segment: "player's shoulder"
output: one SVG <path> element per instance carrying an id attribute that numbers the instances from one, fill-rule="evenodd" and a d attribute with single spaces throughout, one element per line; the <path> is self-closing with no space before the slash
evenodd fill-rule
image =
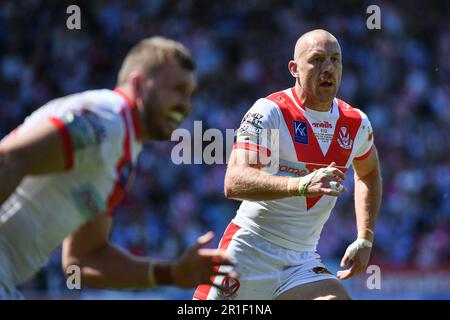
<path id="1" fill-rule="evenodd" d="M 292 100 L 294 99 L 291 93 L 291 89 L 284 89 L 286 90 L 282 90 L 274 92 L 268 95 L 263 99 L 265 99 L 272 102 L 272 104 L 278 107 L 279 102 L 280 103 L 284 103 L 287 100 Z"/>
<path id="2" fill-rule="evenodd" d="M 57 117 L 58 118 L 69 116 L 78 117 L 86 117 L 97 118 L 98 121 L 113 122 L 120 122 L 121 120 L 120 112 L 123 108 L 125 102 L 121 96 L 111 90 L 105 89 L 98 89 L 96 90 L 90 90 L 72 94 L 57 98 L 50 101 L 34 112 L 29 118 Z"/>
<path id="3" fill-rule="evenodd" d="M 270 94 L 264 97 L 260 98 L 254 103 L 253 108 L 258 108 L 262 110 L 267 110 L 265 111 L 276 113 L 274 114 L 279 114 L 279 103 L 282 103 L 287 100 L 291 100 L 293 99 L 290 95 L 290 89 L 286 89 L 284 90 L 278 91 Z"/>
<path id="4" fill-rule="evenodd" d="M 69 96 L 65 106 L 61 108 L 64 115 L 66 115 L 83 118 L 87 121 L 100 125 L 106 128 L 111 128 L 108 131 L 116 132 L 123 131 L 124 127 L 124 119 L 122 112 L 125 108 L 126 102 L 122 96 L 111 90 L 107 89 L 98 89 L 96 90 L 90 90 Z"/>
<path id="5" fill-rule="evenodd" d="M 267 98 L 267 97 L 263 97 L 256 100 L 252 107 L 252 109 L 258 109 L 262 111 L 264 111 L 263 110 L 268 112 L 273 110 L 277 108 L 277 104 L 273 101 Z"/>
<path id="6" fill-rule="evenodd" d="M 351 118 L 360 119 L 364 122 L 369 122 L 368 116 L 361 109 L 357 107 L 355 107 L 343 100 L 336 97 L 336 101 L 339 109 L 343 112 L 345 116 Z"/>
<path id="7" fill-rule="evenodd" d="M 120 95 L 113 91 L 108 89 L 98 89 L 94 90 L 90 90 L 66 96 L 65 103 L 64 103 L 67 108 L 71 108 L 88 109 L 94 112 L 102 113 L 103 112 L 115 113 L 119 113 L 125 103 L 124 99 Z"/>
<path id="8" fill-rule="evenodd" d="M 278 107 L 277 104 L 270 100 L 266 98 L 258 98 L 251 107 L 246 113 L 246 117 L 250 117 L 248 116 L 264 119 L 262 118 L 268 119 L 272 119 L 278 117 L 278 110 L 277 112 Z"/>
<path id="9" fill-rule="evenodd" d="M 89 127 L 97 128 L 97 131 L 105 131 L 119 133 L 124 130 L 123 118 L 119 111 L 123 109 L 125 102 L 123 98 L 112 90 L 104 89 L 90 90 L 78 93 L 68 95 L 51 100 L 28 116 L 23 123 L 22 128 L 31 128 L 36 124 L 46 119 L 57 118 L 67 126 L 80 128 L 81 131 Z"/>

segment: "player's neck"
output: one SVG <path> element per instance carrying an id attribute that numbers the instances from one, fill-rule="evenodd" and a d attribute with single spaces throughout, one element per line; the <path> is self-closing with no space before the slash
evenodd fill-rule
<path id="1" fill-rule="evenodd" d="M 118 86 L 124 95 L 125 94 L 128 98 L 131 104 L 133 105 L 130 107 L 134 108 L 137 116 L 137 120 L 139 127 L 139 135 L 138 140 L 142 142 L 146 142 L 146 141 L 150 140 L 147 133 L 145 124 L 143 122 L 144 116 L 143 116 L 141 108 L 138 107 L 136 103 L 136 99 L 134 94 L 132 90 L 129 86 L 125 85 L 123 86 Z"/>
<path id="2" fill-rule="evenodd" d="M 327 112 L 331 110 L 332 105 L 333 101 L 325 102 L 320 102 L 314 99 L 308 99 L 308 98 L 302 88 L 297 81 L 294 88 L 295 92 L 303 107 L 305 107 L 309 109 L 321 112 Z"/>

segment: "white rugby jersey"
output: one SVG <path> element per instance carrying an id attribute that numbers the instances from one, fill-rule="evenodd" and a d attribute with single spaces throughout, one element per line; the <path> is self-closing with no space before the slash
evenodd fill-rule
<path id="1" fill-rule="evenodd" d="M 333 102 L 330 112 L 318 112 L 304 107 L 296 95 L 294 87 L 273 94 L 256 102 L 243 118 L 234 147 L 257 151 L 269 155 L 273 152 L 270 145 L 275 145 L 273 139 L 279 139 L 279 159 L 275 173 L 280 176 L 303 176 L 318 168 L 325 167 L 334 161 L 339 169 L 345 173 L 354 159 L 360 160 L 369 156 L 373 142 L 372 128 L 367 116 L 361 111 L 336 98 Z M 299 197 L 292 197 L 269 201 L 243 201 L 233 221 L 237 225 L 254 232 L 272 242 L 289 249 L 304 251 L 315 251 L 323 226 L 328 219 L 337 198 L 325 195 L 313 198 Z M 270 129 L 278 129 L 277 134 L 270 133 Z"/>
<path id="2" fill-rule="evenodd" d="M 65 172 L 25 177 L 15 191 L 0 208 L 0 277 L 6 282 L 5 278 L 14 285 L 24 282 L 35 273 L 65 238 L 85 223 L 102 214 L 110 214 L 123 195 L 133 177 L 138 155 L 143 146 L 138 142 L 139 130 L 136 111 L 133 104 L 119 88 L 114 91 L 104 89 L 88 91 L 52 100 L 27 117 L 22 125 L 4 139 L 11 139 L 26 132 L 41 122 L 50 120 L 58 129 L 64 141 L 66 168 Z"/>

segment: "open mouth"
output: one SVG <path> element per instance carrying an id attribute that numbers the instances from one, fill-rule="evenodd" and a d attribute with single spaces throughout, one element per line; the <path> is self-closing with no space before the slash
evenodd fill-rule
<path id="1" fill-rule="evenodd" d="M 182 122 L 184 118 L 184 114 L 183 113 L 179 111 L 173 110 L 168 113 L 168 119 L 171 120 L 177 124 L 181 123 Z"/>
<path id="2" fill-rule="evenodd" d="M 320 82 L 320 86 L 323 87 L 332 87 L 334 84 L 332 80 L 324 80 Z"/>

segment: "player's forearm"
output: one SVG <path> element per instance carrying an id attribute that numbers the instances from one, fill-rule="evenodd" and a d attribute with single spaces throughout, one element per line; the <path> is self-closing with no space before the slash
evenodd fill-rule
<path id="1" fill-rule="evenodd" d="M 225 196 L 228 198 L 244 200 L 259 201 L 272 200 L 294 196 L 298 186 L 298 182 L 292 183 L 291 190 L 288 190 L 288 181 L 289 177 L 281 177 L 269 174 L 258 169 L 247 166 L 234 165 L 234 166 L 228 168 L 225 179 L 224 186 Z"/>
<path id="2" fill-rule="evenodd" d="M 355 174 L 355 206 L 357 222 L 358 234 L 360 238 L 364 238 L 373 241 L 374 234 L 370 231 L 374 231 L 376 220 L 380 209 L 382 194 L 382 185 L 379 167 L 378 167 L 365 177 L 359 177 Z"/>
<path id="3" fill-rule="evenodd" d="M 89 255 L 82 257 L 73 257 L 64 264 L 65 269 L 71 264 L 78 265 L 81 270 L 81 285 L 83 285 L 100 288 L 147 288 L 151 287 L 151 280 L 149 276 L 149 258 L 135 256 L 114 244 L 108 243 L 107 245 Z M 155 281 L 159 284 L 170 284 L 172 280 L 170 272 L 171 265 L 162 262 L 155 265 Z"/>

